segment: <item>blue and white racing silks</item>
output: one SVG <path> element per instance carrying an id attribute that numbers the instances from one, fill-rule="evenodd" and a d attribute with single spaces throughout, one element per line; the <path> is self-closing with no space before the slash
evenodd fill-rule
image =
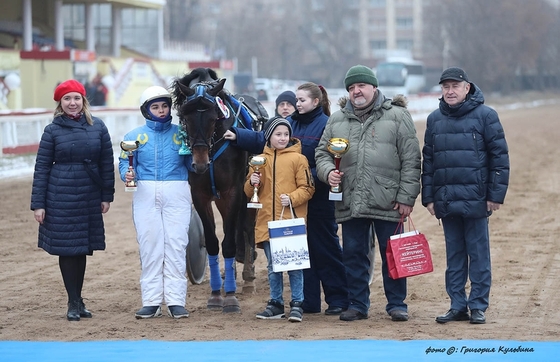
<path id="1" fill-rule="evenodd" d="M 191 160 L 191 156 L 178 155 L 181 144 L 179 137 L 179 127 L 170 121 L 162 123 L 146 120 L 146 125 L 137 128 L 125 135 L 124 141 L 139 141 L 139 147 L 133 154 L 133 166 L 136 174 L 137 190 L 133 195 L 132 214 L 136 231 L 142 270 L 140 280 L 143 306 L 161 306 L 164 302 L 168 306 L 185 306 L 187 291 L 186 268 L 186 249 L 189 241 L 188 234 L 192 202 L 187 165 Z M 127 152 L 122 152 L 119 159 L 120 178 L 124 181 L 129 165 Z"/>
<path id="2" fill-rule="evenodd" d="M 179 126 L 170 122 L 161 123 L 146 119 L 146 124 L 127 133 L 124 137 L 124 141 L 139 141 L 139 148 L 133 152 L 133 165 L 136 176 L 136 181 L 184 181 L 188 180 L 188 173 L 187 166 L 191 161 L 191 156 L 183 156 L 178 153 L 181 146 L 181 140 L 179 137 Z M 128 154 L 122 150 L 119 160 L 119 168 L 121 180 L 125 181 L 125 174 L 129 168 Z"/>

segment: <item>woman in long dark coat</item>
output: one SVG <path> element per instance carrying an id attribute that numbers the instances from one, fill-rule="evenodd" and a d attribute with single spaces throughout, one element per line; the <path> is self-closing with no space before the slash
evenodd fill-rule
<path id="1" fill-rule="evenodd" d="M 112 143 L 107 129 L 103 121 L 91 115 L 84 86 L 76 80 L 69 80 L 57 85 L 54 94 L 54 100 L 58 102 L 52 123 L 46 126 L 40 142 L 35 167 L 31 200 L 31 205 L 35 218 L 39 223 L 38 245 L 50 254 L 59 256 L 59 264 L 68 297 L 67 320 L 78 321 L 82 318 L 91 318 L 92 314 L 86 309 L 81 295 L 86 266 L 86 255 L 92 255 L 94 250 L 105 250 L 105 242 L 103 214 L 107 212 L 114 197 L 114 163 Z"/>

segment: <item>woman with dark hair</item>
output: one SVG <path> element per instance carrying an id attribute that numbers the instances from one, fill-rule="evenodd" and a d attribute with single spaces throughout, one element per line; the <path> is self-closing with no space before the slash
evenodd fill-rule
<path id="1" fill-rule="evenodd" d="M 315 184 L 315 193 L 308 203 L 307 235 L 308 239 L 311 268 L 304 270 L 304 301 L 302 306 L 304 313 L 321 313 L 321 285 L 323 290 L 328 307 L 324 313 L 328 315 L 339 315 L 348 308 L 348 289 L 345 268 L 342 259 L 342 251 L 337 233 L 338 227 L 334 215 L 334 202 L 329 200 L 329 186 L 317 178 L 315 156 L 315 150 L 320 140 L 330 115 L 330 102 L 326 91 L 324 87 L 311 82 L 300 85 L 296 91 L 296 110 L 287 118 L 293 130 L 293 136 L 301 141 L 302 153 L 308 160 Z M 255 132 L 239 128 L 228 130 L 224 137 L 232 141 L 232 144 L 255 154 L 261 153 L 265 143 L 264 132 Z"/>

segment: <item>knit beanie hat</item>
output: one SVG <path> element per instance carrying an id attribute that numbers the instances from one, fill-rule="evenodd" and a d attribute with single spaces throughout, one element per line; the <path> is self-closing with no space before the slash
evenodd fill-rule
<path id="1" fill-rule="evenodd" d="M 264 125 L 264 132 L 265 140 L 268 142 L 275 128 L 280 125 L 283 125 L 287 127 L 289 131 L 289 135 L 291 138 L 292 134 L 292 128 L 290 122 L 285 119 L 281 117 L 271 117 Z"/>
<path id="2" fill-rule="evenodd" d="M 367 67 L 363 65 L 357 65 L 350 68 L 347 72 L 344 81 L 345 87 L 347 91 L 351 85 L 357 83 L 364 83 L 373 85 L 377 87 L 378 85 L 378 81 L 376 77 L 371 68 Z"/>
<path id="3" fill-rule="evenodd" d="M 53 99 L 58 103 L 65 94 L 72 92 L 77 92 L 81 94 L 85 98 L 86 94 L 85 87 L 79 82 L 73 79 L 70 79 L 59 84 L 55 89 Z"/>
<path id="4" fill-rule="evenodd" d="M 297 104 L 296 96 L 294 92 L 288 90 L 281 93 L 276 99 L 276 109 L 279 105 L 279 104 L 285 101 L 289 103 L 294 106 L 295 109 L 296 107 L 296 102 Z"/>

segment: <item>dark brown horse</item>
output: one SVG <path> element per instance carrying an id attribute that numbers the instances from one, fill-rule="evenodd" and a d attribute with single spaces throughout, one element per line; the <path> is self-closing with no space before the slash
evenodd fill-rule
<path id="1" fill-rule="evenodd" d="M 254 247 L 254 235 L 253 224 L 248 216 L 246 205 L 246 197 L 243 190 L 248 158 L 248 153 L 230 145 L 222 136 L 231 127 L 240 127 L 244 124 L 238 117 L 239 111 L 232 105 L 230 96 L 224 88 L 225 79 L 219 79 L 213 70 L 206 68 L 198 68 L 173 82 L 174 106 L 177 110 L 187 148 L 192 154 L 191 170 L 189 176 L 194 206 L 202 221 L 210 270 L 211 295 L 207 305 L 209 309 L 221 309 L 225 312 L 240 312 L 239 302 L 236 297 L 235 260 L 238 244 L 241 249 L 248 247 L 249 252 L 244 252 L 244 265 L 243 278 L 245 280 L 244 291 L 254 291 L 254 271 L 253 267 Z M 215 222 L 212 207 L 212 200 L 222 215 L 224 238 L 221 244 L 225 267 L 225 277 L 222 282 L 219 264 L 219 243 L 215 231 Z M 225 298 L 220 294 L 223 287 L 225 294 Z"/>

